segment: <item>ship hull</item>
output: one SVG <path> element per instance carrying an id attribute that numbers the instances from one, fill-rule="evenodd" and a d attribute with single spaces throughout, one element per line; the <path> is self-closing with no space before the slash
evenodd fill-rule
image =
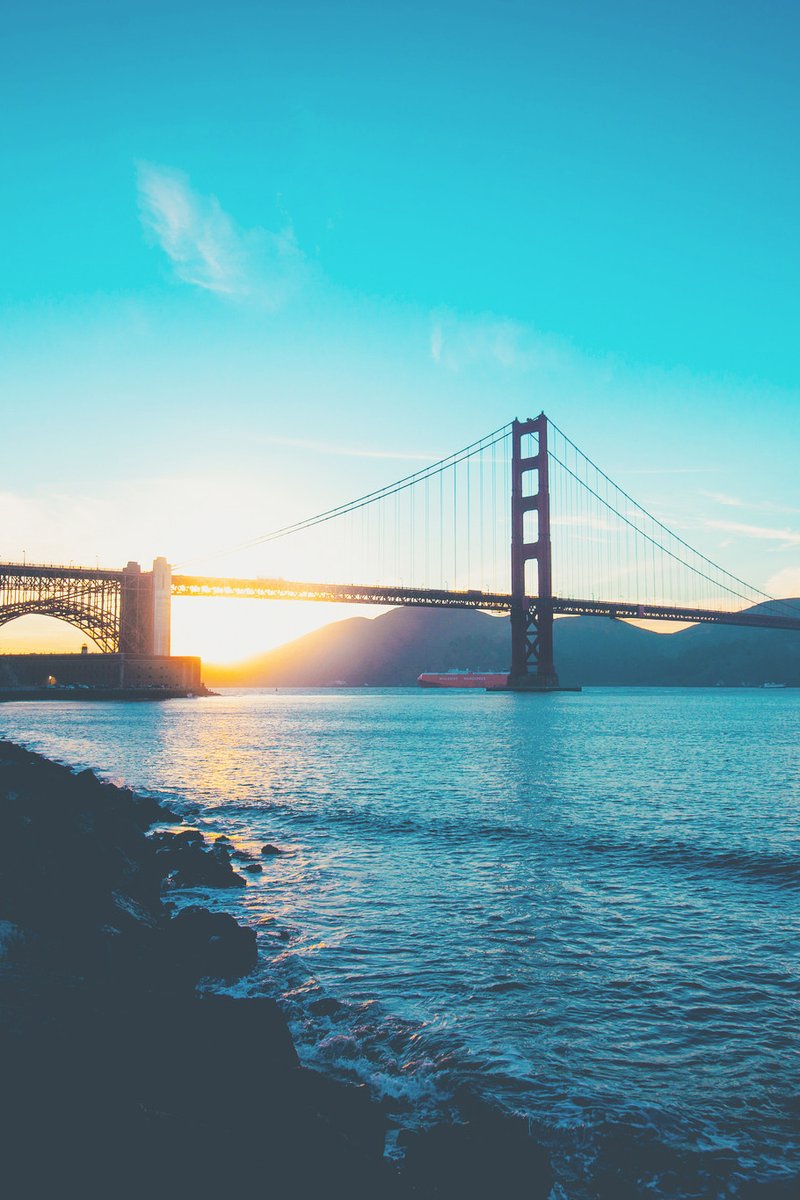
<path id="1" fill-rule="evenodd" d="M 482 689 L 496 687 L 505 687 L 508 682 L 508 675 L 504 673 L 424 673 L 419 676 L 417 682 L 421 688 Z"/>

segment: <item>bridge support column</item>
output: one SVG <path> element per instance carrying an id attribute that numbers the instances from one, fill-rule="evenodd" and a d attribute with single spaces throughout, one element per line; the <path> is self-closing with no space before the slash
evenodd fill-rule
<path id="1" fill-rule="evenodd" d="M 513 422 L 511 523 L 512 527 L 511 556 L 511 579 L 512 597 L 511 620 L 512 657 L 509 687 L 515 690 L 552 690 L 560 687 L 554 664 L 551 550 L 547 437 L 547 418 L 542 412 L 537 418 Z M 535 595 L 529 593 L 526 575 L 527 563 L 533 559 L 538 565 Z M 537 440 L 536 453 L 523 455 L 523 438 L 532 434 Z M 536 492 L 525 488 L 525 480 L 536 472 Z M 535 537 L 526 526 L 531 519 L 536 521 Z"/>
<path id="2" fill-rule="evenodd" d="M 148 656 L 170 656 L 171 594 L 171 567 L 165 558 L 156 558 L 153 563 L 153 572 L 142 572 L 139 563 L 131 562 L 123 569 L 120 599 L 119 638 L 119 649 L 122 654 Z"/>
<path id="3" fill-rule="evenodd" d="M 140 565 L 135 562 L 129 562 L 123 570 L 120 599 L 119 648 L 121 654 L 152 656 L 154 652 L 153 647 L 154 604 L 153 599 L 153 575 L 149 573 L 142 573 Z"/>
<path id="4" fill-rule="evenodd" d="M 171 567 L 164 557 L 154 559 L 152 575 L 153 625 L 153 646 L 152 653 L 157 656 L 169 656 L 171 639 Z"/>

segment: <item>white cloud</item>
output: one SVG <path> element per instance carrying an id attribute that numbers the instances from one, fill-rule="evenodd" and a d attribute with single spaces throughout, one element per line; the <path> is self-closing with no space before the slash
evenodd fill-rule
<path id="1" fill-rule="evenodd" d="M 623 522 L 596 515 L 586 514 L 575 514 L 571 515 L 551 515 L 551 526 L 558 526 L 564 528 L 573 528 L 582 532 L 589 530 L 600 532 L 624 532 L 626 527 Z"/>
<path id="2" fill-rule="evenodd" d="M 771 577 L 766 584 L 766 593 L 779 598 L 793 598 L 800 597 L 800 566 L 784 568 Z"/>
<path id="3" fill-rule="evenodd" d="M 724 469 L 717 465 L 710 465 L 699 467 L 669 467 L 647 468 L 627 468 L 626 473 L 630 475 L 658 476 L 659 475 L 686 475 L 699 474 L 704 475 L 710 473 L 722 471 Z"/>
<path id="4" fill-rule="evenodd" d="M 264 494 L 259 485 L 227 477 L 218 488 L 209 487 L 207 477 L 162 478 L 153 476 L 101 482 L 93 495 L 41 490 L 33 494 L 0 492 L 0 561 L 22 561 L 23 553 L 28 563 L 95 566 L 119 568 L 130 558 L 146 565 L 158 554 L 170 557 L 230 538 L 231 513 L 253 510 L 264 504 Z M 224 507 L 220 503 L 220 490 L 229 502 Z"/>
<path id="5" fill-rule="evenodd" d="M 432 463 L 444 457 L 443 451 L 426 453 L 407 451 L 360 448 L 279 436 L 267 435 L 256 438 L 260 443 L 265 444 L 291 447 L 305 450 L 321 455 L 351 458 L 384 459 L 395 461 L 408 461 Z"/>
<path id="6" fill-rule="evenodd" d="M 485 366 L 517 371 L 526 371 L 538 367 L 553 365 L 560 355 L 554 345 L 522 324 L 509 319 L 487 316 L 461 317 L 451 313 L 440 313 L 434 317 L 431 329 L 430 344 L 431 357 L 437 364 L 456 372 L 466 368 Z"/>
<path id="7" fill-rule="evenodd" d="M 741 499 L 724 493 L 714 492 L 700 492 L 705 496 L 723 506 L 768 512 L 795 514 L 800 513 L 799 508 L 777 504 L 771 501 L 756 501 Z"/>
<path id="8" fill-rule="evenodd" d="M 75 531 L 98 531 L 112 524 L 107 506 L 104 502 L 92 497 L 54 493 L 44 496 L 26 496 L 9 492 L 0 492 L 0 527 L 4 532 L 0 547 L 0 560 L 20 562 L 24 559 L 30 562 L 64 564 L 64 546 L 72 547 L 75 543 Z M 100 541 L 83 543 L 83 565 L 94 565 L 95 550 L 100 551 Z"/>
<path id="9" fill-rule="evenodd" d="M 743 523 L 721 521 L 717 520 L 706 520 L 701 523 L 707 528 L 717 529 L 750 538 L 777 542 L 781 544 L 779 548 L 783 549 L 795 546 L 800 546 L 800 532 L 787 529 L 778 529 Z"/>
<path id="10" fill-rule="evenodd" d="M 700 494 L 709 499 L 723 506 L 736 508 L 749 507 L 746 502 L 737 498 L 723 493 L 715 492 L 701 491 Z"/>
<path id="11" fill-rule="evenodd" d="M 291 226 L 277 233 L 264 229 L 240 231 L 215 196 L 203 196 L 192 189 L 186 176 L 178 171 L 141 162 L 137 170 L 140 207 L 143 222 L 166 254 L 178 279 L 221 296 L 256 299 L 273 309 L 280 307 L 299 283 L 304 272 L 305 260 L 298 247 Z"/>

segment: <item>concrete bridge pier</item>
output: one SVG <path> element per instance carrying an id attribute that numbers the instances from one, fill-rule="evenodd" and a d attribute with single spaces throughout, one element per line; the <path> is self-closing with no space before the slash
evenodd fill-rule
<path id="1" fill-rule="evenodd" d="M 158 557 L 153 562 L 152 572 L 153 590 L 153 654 L 157 656 L 169 656 L 171 652 L 171 602 L 172 580 L 171 566 L 164 557 Z"/>
<path id="2" fill-rule="evenodd" d="M 120 593 L 119 638 L 119 649 L 122 654 L 144 656 L 169 656 L 171 631 L 171 568 L 164 557 L 154 559 L 152 572 L 142 572 L 139 562 L 130 561 L 124 569 Z"/>

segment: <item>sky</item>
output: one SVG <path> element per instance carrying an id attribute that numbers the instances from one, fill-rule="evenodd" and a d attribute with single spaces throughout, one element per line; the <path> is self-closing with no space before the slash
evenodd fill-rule
<path id="1" fill-rule="evenodd" d="M 118 564 L 163 555 L 197 573 L 279 574 L 268 547 L 217 557 L 217 551 L 381 486 L 509 421 L 544 410 L 618 483 L 715 561 L 774 595 L 800 595 L 800 359 L 800 168 L 798 161 L 800 13 L 791 1 L 613 0 L 363 3 L 180 2 L 30 3 L 7 11 L 0 46 L 0 560 Z M 258 651 L 341 614 L 325 607 L 190 601 L 175 604 L 174 649 L 220 660 Z M 0 650 L 81 642 L 65 625 L 28 618 L 0 628 Z"/>

